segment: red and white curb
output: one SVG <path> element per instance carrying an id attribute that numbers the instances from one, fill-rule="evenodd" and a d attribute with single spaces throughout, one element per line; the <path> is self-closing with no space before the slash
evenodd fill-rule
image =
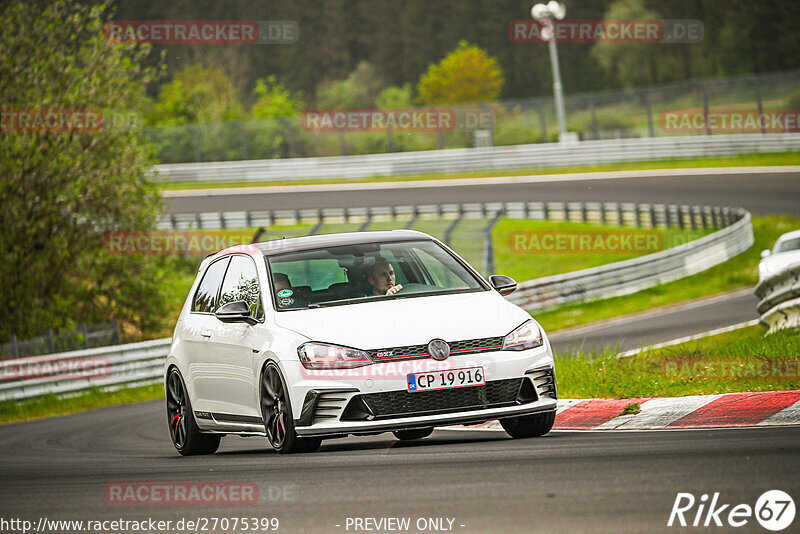
<path id="1" fill-rule="evenodd" d="M 558 401 L 557 415 L 553 429 L 586 430 L 627 430 L 741 427 L 785 425 L 800 425 L 800 390 L 745 393 L 736 393 L 665 398 L 601 399 L 563 399 Z M 461 427 L 467 429 L 503 430 L 498 421 L 491 421 L 483 424 Z M 625 407 L 632 403 L 639 403 L 641 413 L 630 415 L 620 415 Z"/>

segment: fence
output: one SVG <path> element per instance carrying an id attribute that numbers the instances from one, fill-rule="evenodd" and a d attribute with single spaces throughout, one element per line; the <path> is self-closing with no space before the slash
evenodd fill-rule
<path id="1" fill-rule="evenodd" d="M 745 134 L 589 141 L 573 144 L 558 143 L 507 147 L 495 147 L 333 157 L 316 157 L 233 162 L 197 163 L 158 165 L 154 167 L 159 180 L 173 183 L 194 182 L 266 182 L 284 180 L 353 179 L 380 176 L 439 173 L 453 173 L 483 170 L 499 170 L 587 165 L 631 161 L 637 161 L 791 151 L 800 151 L 800 134 Z"/>
<path id="2" fill-rule="evenodd" d="M 796 327 L 800 326 L 800 264 L 796 264 L 776 275 L 762 280 L 755 289 L 756 295 L 761 299 L 757 309 L 760 315 L 760 322 L 767 328 L 769 333 L 783 329 Z"/>
<path id="3" fill-rule="evenodd" d="M 52 355 L 0 361 L 0 400 L 29 398 L 47 393 L 61 394 L 84 390 L 93 387 L 135 386 L 157 381 L 162 375 L 165 360 L 172 338 L 151 341 L 76 351 Z"/>
<path id="4" fill-rule="evenodd" d="M 378 219 L 401 216 L 409 218 L 406 227 L 412 227 L 424 217 L 448 218 L 443 240 L 448 241 L 459 224 L 469 217 L 478 218 L 483 226 L 483 266 L 486 273 L 493 271 L 493 254 L 490 236 L 493 227 L 501 217 L 582 222 L 634 227 L 722 228 L 697 240 L 653 254 L 589 269 L 523 282 L 508 299 L 529 309 L 540 309 L 563 303 L 628 293 L 705 270 L 749 248 L 753 241 L 750 214 L 743 209 L 671 205 L 579 202 L 531 202 L 527 203 L 502 203 L 335 210 L 270 212 L 238 212 L 234 214 L 197 214 L 183 221 L 172 216 L 162 221 L 183 229 L 194 220 L 206 228 L 257 222 L 268 225 L 283 218 L 299 221 L 309 216 L 316 217 L 315 232 L 326 222 L 355 219 L 366 230 Z M 80 390 L 92 386 L 111 386 L 161 381 L 164 361 L 172 340 L 162 339 L 102 349 L 92 349 L 57 355 L 0 362 L 0 400 L 29 398 L 46 392 L 61 393 Z M 43 371 L 60 367 L 69 370 L 66 376 Z"/>
<path id="5" fill-rule="evenodd" d="M 428 132 L 403 131 L 315 132 L 304 128 L 300 116 L 271 120 L 252 120 L 146 128 L 145 132 L 155 144 L 159 161 L 166 164 L 174 163 L 316 157 L 402 152 L 481 146 L 485 143 L 504 146 L 551 142 L 557 140 L 557 124 L 553 99 L 546 97 L 446 107 L 455 118 L 453 129 Z M 697 128 L 675 130 L 664 123 L 663 114 L 668 111 L 695 109 L 706 113 L 715 109 L 761 111 L 800 108 L 800 70 L 760 75 L 751 75 L 717 79 L 694 80 L 664 85 L 605 91 L 569 94 L 565 96 L 565 112 L 569 130 L 578 133 L 582 140 L 622 139 L 682 135 L 701 135 L 712 133 L 711 129 Z"/>
<path id="6" fill-rule="evenodd" d="M 110 322 L 93 325 L 79 324 L 75 331 L 63 332 L 55 332 L 51 329 L 46 330 L 44 335 L 24 340 L 19 340 L 12 335 L 9 342 L 0 344 L 0 359 L 23 357 L 75 350 L 82 348 L 86 349 L 94 347 L 119 344 L 121 340 L 119 322 L 113 318 Z"/>

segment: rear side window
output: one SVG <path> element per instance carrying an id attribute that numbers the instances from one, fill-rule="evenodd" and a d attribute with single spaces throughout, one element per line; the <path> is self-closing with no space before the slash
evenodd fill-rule
<path id="1" fill-rule="evenodd" d="M 213 313 L 217 307 L 217 296 L 219 288 L 227 266 L 229 262 L 229 258 L 225 258 L 211 264 L 206 271 L 196 292 L 193 300 L 192 311 L 196 312 Z"/>
<path id="2" fill-rule="evenodd" d="M 233 302 L 243 300 L 249 305 L 252 316 L 259 319 L 263 317 L 263 309 L 260 304 L 260 289 L 255 264 L 249 257 L 241 256 L 232 256 L 221 288 L 218 307 Z"/>

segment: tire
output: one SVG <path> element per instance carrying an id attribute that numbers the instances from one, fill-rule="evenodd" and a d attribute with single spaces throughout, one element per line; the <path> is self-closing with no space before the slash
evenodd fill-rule
<path id="1" fill-rule="evenodd" d="M 433 431 L 433 427 L 429 427 L 427 428 L 413 429 L 394 431 L 393 432 L 396 438 L 402 441 L 406 441 L 422 439 L 431 435 Z"/>
<path id="2" fill-rule="evenodd" d="M 286 387 L 279 370 L 274 363 L 269 363 L 265 368 L 262 374 L 260 390 L 260 398 L 262 415 L 268 440 L 275 451 L 282 454 L 303 453 L 315 452 L 321 445 L 321 438 L 300 438 L 295 431 L 290 402 Z"/>
<path id="3" fill-rule="evenodd" d="M 554 423 L 556 412 L 552 411 L 538 414 L 501 419 L 500 422 L 507 434 L 514 438 L 527 438 L 543 436 L 551 430 Z"/>
<path id="4" fill-rule="evenodd" d="M 183 456 L 206 454 L 213 454 L 219 448 L 221 435 L 202 433 L 196 423 L 188 394 L 181 376 L 177 369 L 173 368 L 170 372 L 165 385 L 167 416 L 168 427 L 173 444 L 178 452 Z"/>

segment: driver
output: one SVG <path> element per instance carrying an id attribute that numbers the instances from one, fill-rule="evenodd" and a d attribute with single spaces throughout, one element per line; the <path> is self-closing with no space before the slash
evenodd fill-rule
<path id="1" fill-rule="evenodd" d="M 367 272 L 367 281 L 371 287 L 371 292 L 367 295 L 371 296 L 392 295 L 402 289 L 402 285 L 396 283 L 395 275 L 393 267 L 389 261 L 382 257 L 377 257 L 375 263 Z"/>

